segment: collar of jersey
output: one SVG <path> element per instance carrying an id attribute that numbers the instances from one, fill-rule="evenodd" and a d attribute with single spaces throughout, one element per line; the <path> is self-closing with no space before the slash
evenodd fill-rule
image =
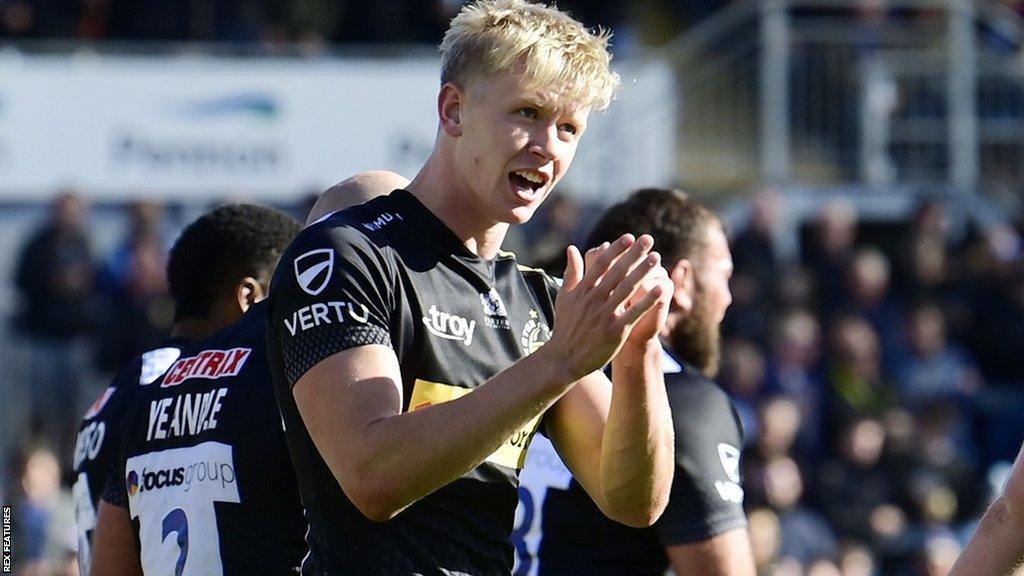
<path id="1" fill-rule="evenodd" d="M 683 372 L 686 365 L 682 360 L 678 359 L 668 347 L 662 344 L 662 363 L 663 373 L 668 374 Z"/>
<path id="2" fill-rule="evenodd" d="M 426 241 L 437 243 L 456 256 L 474 261 L 485 262 L 487 261 L 470 251 L 454 232 L 416 197 L 406 190 L 402 189 L 397 189 L 390 194 L 399 206 L 403 208 L 403 217 L 412 220 L 413 229 L 417 231 L 418 236 Z"/>

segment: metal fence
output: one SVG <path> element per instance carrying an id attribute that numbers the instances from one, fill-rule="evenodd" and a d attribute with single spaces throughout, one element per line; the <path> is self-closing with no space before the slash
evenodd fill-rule
<path id="1" fill-rule="evenodd" d="M 849 0 L 740 0 L 662 50 L 661 55 L 675 64 L 680 84 L 679 157 L 682 184 L 699 189 L 754 186 L 763 183 L 818 185 L 862 183 L 877 187 L 907 184 L 936 184 L 969 194 L 980 190 L 1015 191 L 1024 168 L 1024 80 L 1024 66 L 1019 58 L 1024 29 L 1018 15 L 997 3 L 962 0 L 891 0 L 887 2 L 860 2 Z"/>

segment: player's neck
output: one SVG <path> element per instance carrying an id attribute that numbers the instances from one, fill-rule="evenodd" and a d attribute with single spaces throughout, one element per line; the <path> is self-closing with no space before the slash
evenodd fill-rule
<path id="1" fill-rule="evenodd" d="M 466 193 L 462 184 L 452 177 L 455 172 L 449 167 L 445 166 L 443 160 L 435 152 L 406 189 L 423 204 L 462 241 L 469 251 L 485 259 L 493 259 L 500 248 L 509 227 L 509 223 L 489 221 L 488 217 L 480 212 L 475 204 L 466 200 L 472 196 Z"/>

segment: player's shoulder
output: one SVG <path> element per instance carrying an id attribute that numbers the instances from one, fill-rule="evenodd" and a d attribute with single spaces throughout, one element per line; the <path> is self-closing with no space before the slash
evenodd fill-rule
<path id="1" fill-rule="evenodd" d="M 708 424 L 713 422 L 717 426 L 735 427 L 734 410 L 732 402 L 727 393 L 712 379 L 700 371 L 690 366 L 683 366 L 680 371 L 665 374 L 666 389 L 672 414 L 677 427 L 708 429 Z"/>
<path id="2" fill-rule="evenodd" d="M 161 377 L 180 355 L 182 349 L 186 344 L 183 340 L 173 339 L 156 348 L 147 351 L 135 357 L 121 368 L 111 380 L 109 385 L 103 390 L 83 416 L 83 426 L 92 420 L 109 415 L 128 402 L 145 388 Z"/>
<path id="3" fill-rule="evenodd" d="M 373 245 L 379 245 L 387 243 L 390 233 L 397 228 L 401 228 L 406 219 L 402 214 L 405 209 L 402 200 L 404 191 L 396 191 L 391 194 L 374 198 L 364 203 L 339 210 L 325 217 L 301 231 L 296 240 L 297 245 L 305 242 L 343 245 L 349 243 Z"/>
<path id="4" fill-rule="evenodd" d="M 514 265 L 519 273 L 532 288 L 541 288 L 546 291 L 552 293 L 556 293 L 562 287 L 562 279 L 551 275 L 543 269 L 533 267 L 518 261 L 515 253 L 507 251 L 500 250 L 495 261 L 505 261 L 512 265 Z"/>

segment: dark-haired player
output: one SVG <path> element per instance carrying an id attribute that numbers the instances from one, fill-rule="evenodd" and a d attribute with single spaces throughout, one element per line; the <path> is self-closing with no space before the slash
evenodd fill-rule
<path id="1" fill-rule="evenodd" d="M 206 575 L 293 574 L 307 549 L 303 539 L 306 529 L 293 468 L 283 433 L 266 354 L 266 305 L 259 302 L 238 321 L 208 337 L 183 348 L 179 359 L 150 387 L 136 396 L 123 424 L 123 439 L 115 470 L 104 492 L 96 541 L 96 569 L 105 575 L 137 574 L 140 568 L 147 574 Z M 393 173 L 378 172 L 353 177 L 330 189 L 317 204 L 328 211 L 381 194 L 408 182 Z"/>
<path id="2" fill-rule="evenodd" d="M 593 247 L 629 231 L 650 234 L 666 260 L 675 289 L 668 319 L 661 334 L 665 349 L 663 369 L 675 430 L 675 474 L 667 509 L 653 527 L 637 530 L 607 519 L 561 462 L 549 443 L 540 438 L 531 450 L 521 481 L 518 521 L 514 536 L 518 562 L 515 574 L 599 576 L 662 576 L 670 566 L 676 574 L 691 576 L 754 576 L 755 570 L 742 504 L 739 468 L 742 433 L 739 419 L 727 395 L 713 381 L 719 365 L 719 326 L 731 299 L 728 283 L 732 270 L 732 260 L 720 220 L 699 203 L 676 190 L 644 189 L 608 209 L 593 230 L 587 243 Z"/>
<path id="3" fill-rule="evenodd" d="M 99 502 L 120 438 L 120 424 L 126 408 L 139 391 L 152 385 L 177 358 L 183 345 L 206 336 L 238 319 L 255 302 L 265 297 L 273 269 L 283 251 L 299 230 L 298 222 L 280 211 L 254 205 L 234 204 L 220 207 L 208 212 L 186 227 L 171 249 L 167 269 L 169 288 L 174 301 L 175 313 L 171 339 L 163 347 L 146 352 L 122 369 L 87 412 L 79 432 L 74 458 L 74 468 L 77 478 L 74 489 L 79 537 L 79 562 L 82 575 L 90 574 L 92 539 Z"/>
<path id="4" fill-rule="evenodd" d="M 310 529 L 303 574 L 472 575 L 508 574 L 513 566 L 509 535 L 515 511 L 517 478 L 532 436 L 543 425 L 605 514 L 632 525 L 649 525 L 661 513 L 671 482 L 672 433 L 657 337 L 672 291 L 650 237 L 625 235 L 582 256 L 574 246 L 567 251 L 569 265 L 560 290 L 544 273 L 521 269 L 512 255 L 498 251 L 510 225 L 526 223 L 568 170 L 592 109 L 602 109 L 609 103 L 618 78 L 610 71 L 607 40 L 556 9 L 522 0 L 482 0 L 466 5 L 452 21 L 442 44 L 441 86 L 437 102 L 439 127 L 431 156 L 407 188 L 335 214 L 302 232 L 280 261 L 270 302 L 269 351 Z M 613 383 L 600 370 L 609 361 L 615 365 Z"/>

